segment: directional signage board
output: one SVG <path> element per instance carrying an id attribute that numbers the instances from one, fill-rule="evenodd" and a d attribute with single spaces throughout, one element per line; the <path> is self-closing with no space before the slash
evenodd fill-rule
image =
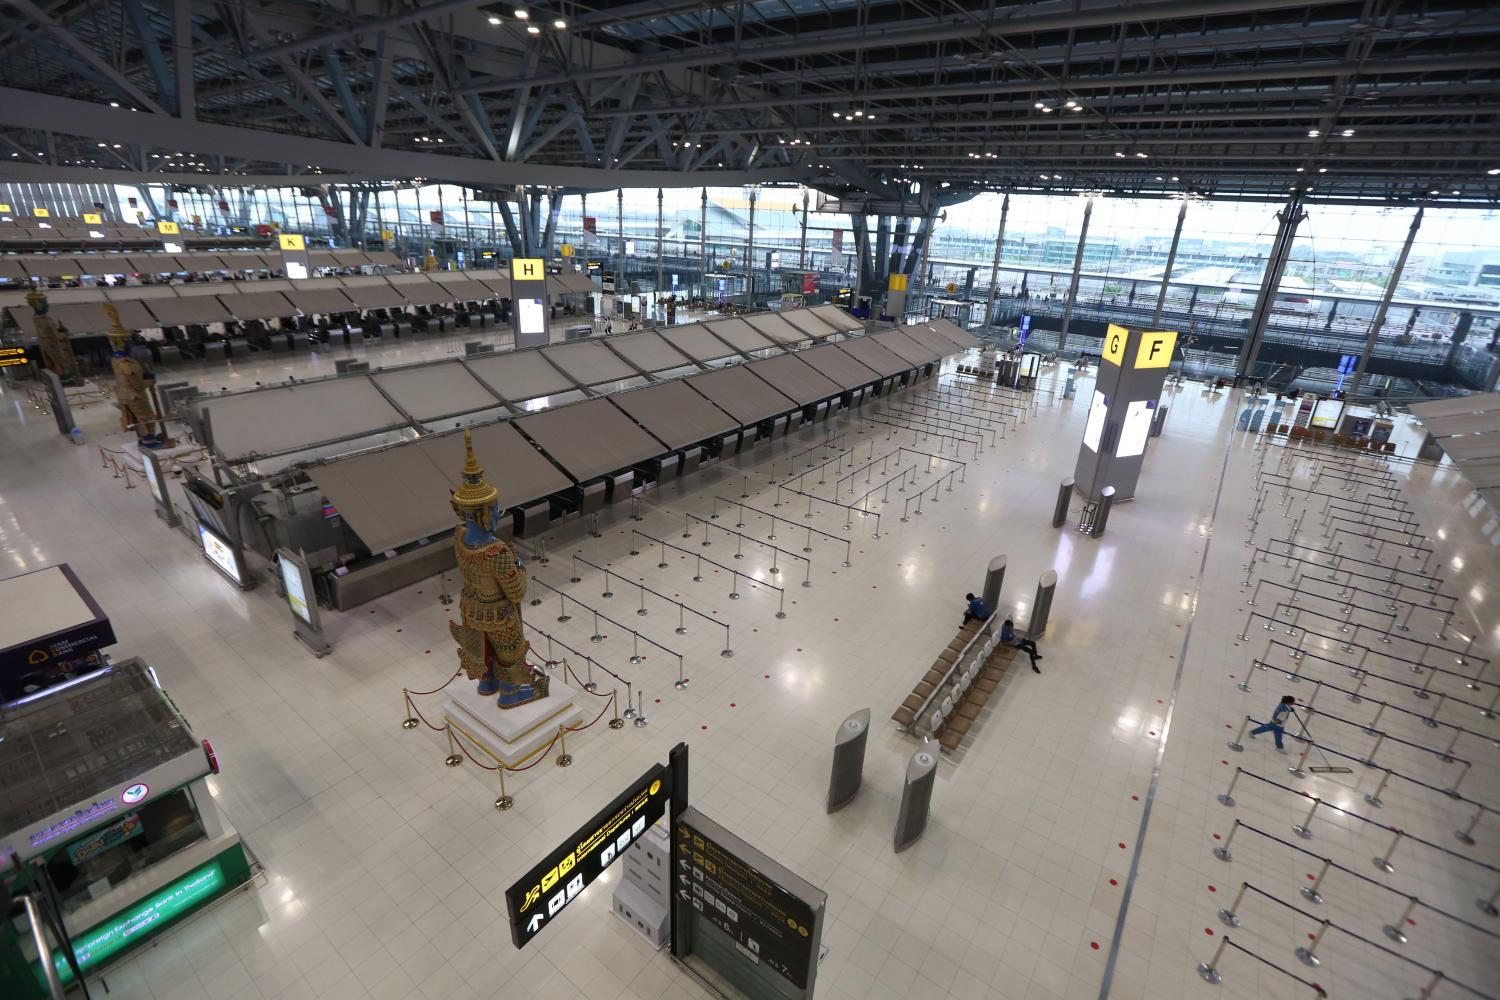
<path id="1" fill-rule="evenodd" d="M 575 833 L 546 856 L 506 892 L 507 914 L 515 947 L 524 947 L 538 932 L 557 919 L 561 912 L 647 829 L 664 815 L 671 795 L 668 767 L 657 763 Z"/>
<path id="2" fill-rule="evenodd" d="M 736 986 L 760 978 L 767 971 L 808 996 L 812 995 L 826 895 L 690 807 L 675 819 L 673 863 L 674 919 L 693 921 L 692 952 L 708 960 Z M 725 937 L 733 947 L 718 946 Z M 760 995 L 760 991 L 746 990 L 747 995 Z M 703 928 L 704 923 L 723 938 Z"/>
<path id="3" fill-rule="evenodd" d="M 546 277 L 546 260 L 539 258 L 514 258 L 511 263 L 512 315 L 516 349 L 543 345 L 550 343 L 549 306 Z"/>

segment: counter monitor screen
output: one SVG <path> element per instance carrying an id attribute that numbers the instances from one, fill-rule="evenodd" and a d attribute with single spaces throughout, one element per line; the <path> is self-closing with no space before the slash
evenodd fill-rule
<path id="1" fill-rule="evenodd" d="M 542 300 L 533 298 L 519 299 L 517 303 L 520 327 L 520 332 L 524 335 L 532 335 L 545 334 L 547 327 L 546 311 Z"/>
<path id="2" fill-rule="evenodd" d="M 201 541 L 204 551 L 208 558 L 236 583 L 242 582 L 233 550 L 231 546 L 201 522 L 198 526 Z"/>

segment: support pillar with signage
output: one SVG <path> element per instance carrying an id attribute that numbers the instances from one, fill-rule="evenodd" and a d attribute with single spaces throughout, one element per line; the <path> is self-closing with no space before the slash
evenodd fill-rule
<path id="1" fill-rule="evenodd" d="M 1107 330 L 1099 369 L 1073 479 L 1077 490 L 1088 500 L 1099 500 L 1106 485 L 1114 487 L 1116 502 L 1133 499 L 1158 402 L 1175 348 L 1177 333 L 1173 331 L 1136 331 L 1111 323 Z"/>
<path id="2" fill-rule="evenodd" d="M 277 238 L 281 253 L 283 274 L 289 279 L 297 280 L 309 278 L 311 272 L 310 257 L 306 249 L 305 236 L 298 234 L 280 233 Z"/>
<path id="3" fill-rule="evenodd" d="M 512 262 L 512 307 L 511 311 L 516 350 L 550 344 L 548 296 L 547 297 L 545 260 L 540 258 L 515 258 Z"/>

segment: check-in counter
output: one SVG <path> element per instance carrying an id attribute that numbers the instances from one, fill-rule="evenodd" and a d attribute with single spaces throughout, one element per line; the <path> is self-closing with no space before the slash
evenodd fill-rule
<path id="1" fill-rule="evenodd" d="M 699 446 L 694 446 L 680 451 L 680 470 L 682 475 L 686 475 L 698 469 L 703 462 L 703 448 Z"/>
<path id="2" fill-rule="evenodd" d="M 615 474 L 607 480 L 607 499 L 610 504 L 617 504 L 629 499 L 634 495 L 635 477 L 634 472 L 626 471 Z"/>
<path id="3" fill-rule="evenodd" d="M 551 505 L 549 501 L 541 501 L 528 506 L 516 509 L 514 517 L 514 533 L 516 538 L 527 538 L 534 537 L 545 531 L 552 523 Z"/>

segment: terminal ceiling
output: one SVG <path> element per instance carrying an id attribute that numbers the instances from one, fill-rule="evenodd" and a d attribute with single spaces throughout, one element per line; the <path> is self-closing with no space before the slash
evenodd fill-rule
<path id="1" fill-rule="evenodd" d="M 232 185 L 430 180 L 501 190 L 533 185 L 573 189 L 804 182 L 830 193 L 909 197 L 914 185 L 948 203 L 983 189 L 1283 198 L 1300 185 L 1316 198 L 1494 204 L 1500 197 L 1500 6 L 1480 0 L 1306 4 L 1260 0 L 1174 0 L 1005 3 L 970 0 L 655 0 L 500 4 L 450 0 L 333 2 L 164 0 L 4 0 L 11 13 L 0 34 L 0 175 L 11 180 Z"/>

